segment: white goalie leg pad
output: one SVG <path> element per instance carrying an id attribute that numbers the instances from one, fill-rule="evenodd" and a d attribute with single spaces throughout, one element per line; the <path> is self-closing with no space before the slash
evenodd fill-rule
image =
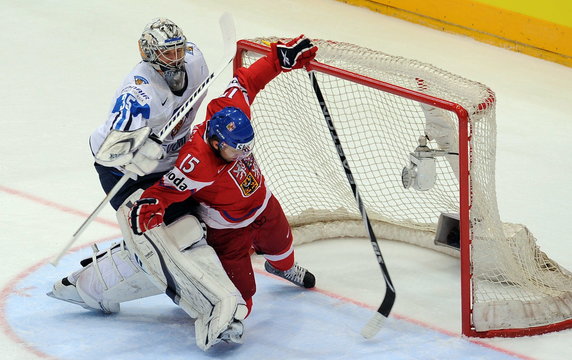
<path id="1" fill-rule="evenodd" d="M 183 216 L 167 226 L 163 224 L 138 236 L 132 232 L 128 222 L 129 208 L 134 200 L 138 199 L 141 192 L 137 191 L 118 209 L 117 216 L 128 248 L 136 254 L 139 262 L 155 284 L 159 287 L 190 316 L 198 319 L 195 323 L 197 345 L 204 351 L 220 340 L 219 336 L 230 327 L 233 322 L 243 320 L 247 313 L 246 305 L 239 292 L 228 277 L 214 250 L 206 244 L 204 229 L 196 217 L 189 215 Z"/>
<path id="2" fill-rule="evenodd" d="M 159 294 L 162 292 L 151 282 L 149 278 L 134 261 L 130 253 L 125 249 L 124 243 L 112 245 L 108 250 L 94 254 L 88 264 L 68 277 L 75 286 L 79 295 L 86 305 L 91 308 L 101 310 L 106 313 L 114 313 L 120 310 L 120 303 Z"/>
<path id="3" fill-rule="evenodd" d="M 459 164 L 458 155 L 458 133 L 453 120 L 448 117 L 445 110 L 425 104 L 421 104 L 422 109 L 426 118 L 425 133 L 429 140 L 435 140 L 440 149 L 441 149 L 454 154 L 445 155 L 457 179 L 459 178 Z"/>

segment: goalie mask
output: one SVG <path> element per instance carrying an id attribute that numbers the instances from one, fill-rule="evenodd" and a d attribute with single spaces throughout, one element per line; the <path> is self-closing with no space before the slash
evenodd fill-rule
<path id="1" fill-rule="evenodd" d="M 219 141 L 219 151 L 226 147 L 232 154 L 235 159 L 240 159 L 246 157 L 251 153 L 254 142 L 254 130 L 248 117 L 239 109 L 235 107 L 226 107 L 213 115 L 209 121 L 207 128 L 207 138 L 214 138 Z"/>
<path id="2" fill-rule="evenodd" d="M 185 81 L 184 59 L 186 50 L 186 38 L 181 30 L 176 24 L 169 20 L 164 18 L 157 18 L 145 26 L 142 34 L 139 40 L 139 45 L 140 51 L 143 61 L 150 63 L 154 69 L 160 72 L 172 91 L 179 91 L 184 87 Z"/>

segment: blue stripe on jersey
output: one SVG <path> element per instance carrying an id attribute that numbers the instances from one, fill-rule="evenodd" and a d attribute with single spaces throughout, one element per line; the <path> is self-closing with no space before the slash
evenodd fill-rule
<path id="1" fill-rule="evenodd" d="M 124 122 L 132 117 L 136 117 L 140 115 L 145 119 L 149 119 L 150 113 L 150 108 L 148 104 L 143 105 L 139 103 L 133 94 L 125 93 L 116 99 L 116 102 L 112 110 L 112 113 L 117 113 L 118 115 L 115 120 L 112 128 L 116 130 L 128 130 L 128 128 L 122 129 Z"/>
<path id="2" fill-rule="evenodd" d="M 259 206 L 252 209 L 245 215 L 244 216 L 235 218 L 231 216 L 230 215 L 227 211 L 221 211 L 221 214 L 225 220 L 232 222 L 239 222 L 244 220 L 248 218 L 262 206 Z"/>

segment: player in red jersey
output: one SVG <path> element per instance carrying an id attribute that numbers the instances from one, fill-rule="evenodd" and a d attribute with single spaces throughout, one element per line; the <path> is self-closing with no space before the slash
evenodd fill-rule
<path id="1" fill-rule="evenodd" d="M 250 107 L 256 96 L 268 83 L 282 72 L 303 68 L 315 57 L 317 47 L 302 35 L 285 44 L 279 43 L 271 44 L 272 53 L 259 59 L 248 68 L 240 68 L 222 96 L 212 100 L 208 105 L 206 121 L 194 127 L 190 140 L 182 147 L 174 168 L 157 183 L 144 191 L 139 200 L 133 205 L 130 215 L 130 223 L 134 233 L 140 234 L 161 224 L 165 210 L 170 204 L 182 201 L 191 196 L 200 203 L 199 216 L 207 226 L 207 243 L 214 248 L 227 274 L 240 292 L 250 311 L 256 288 L 250 256 L 250 248 L 266 257 L 265 267 L 267 271 L 284 278 L 302 287 L 309 288 L 315 286 L 315 278 L 310 272 L 295 263 L 291 230 L 280 204 L 267 187 L 264 177 L 251 151 L 255 140 L 254 131 L 250 122 Z"/>

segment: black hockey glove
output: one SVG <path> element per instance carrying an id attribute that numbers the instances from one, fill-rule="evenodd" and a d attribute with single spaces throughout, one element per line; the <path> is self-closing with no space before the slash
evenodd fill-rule
<path id="1" fill-rule="evenodd" d="M 163 222 L 164 208 L 157 198 L 144 198 L 136 201 L 133 205 L 129 214 L 129 221 L 132 231 L 137 235 L 141 235 L 146 231 L 158 226 Z"/>
<path id="2" fill-rule="evenodd" d="M 317 46 L 313 45 L 309 39 L 304 37 L 304 35 L 302 35 L 284 44 L 279 42 L 271 44 L 273 52 L 275 52 L 278 64 L 285 72 L 295 69 L 299 69 L 307 65 L 316 55 L 318 49 Z"/>

